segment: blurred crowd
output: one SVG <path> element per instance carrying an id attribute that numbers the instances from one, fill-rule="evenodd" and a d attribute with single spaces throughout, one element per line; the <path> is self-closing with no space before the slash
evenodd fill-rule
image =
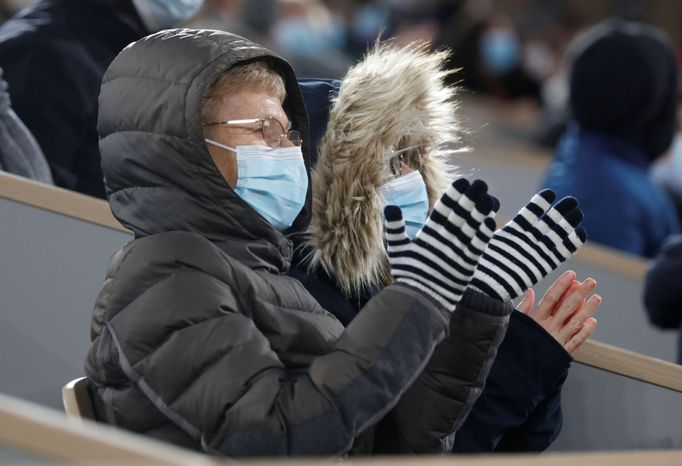
<path id="1" fill-rule="evenodd" d="M 444 48 L 452 52 L 446 66 L 459 71 L 448 75 L 448 84 L 458 85 L 462 96 L 472 95 L 516 110 L 505 114 L 504 124 L 529 141 L 553 150 L 558 146 L 574 114 L 570 99 L 571 63 L 576 55 L 575 39 L 581 32 L 605 19 L 633 21 L 657 26 L 671 38 L 670 54 L 680 55 L 682 36 L 674 20 L 682 6 L 676 1 L 608 0 L 585 2 L 570 0 L 379 0 L 374 1 L 308 0 L 207 0 L 203 2 L 186 2 L 201 9 L 166 25 L 224 30 L 242 35 L 275 51 L 293 64 L 299 78 L 343 78 L 348 68 L 358 61 L 378 37 L 390 40 L 399 46 L 418 41 L 428 42 L 433 50 Z M 73 77 L 80 89 L 68 97 L 48 96 L 65 109 L 68 101 L 81 100 L 87 113 L 94 115 L 95 108 L 84 103 L 95 99 L 101 75 L 121 45 L 159 28 L 135 23 L 135 15 L 122 6 L 131 2 L 115 0 L 97 0 L 86 2 L 72 2 L 59 21 L 66 25 L 71 21 L 78 37 L 63 36 L 63 45 L 50 45 L 50 32 L 44 33 L 39 46 L 63 55 L 61 61 L 73 59 L 84 52 L 65 53 L 64 49 L 74 47 L 74 41 L 102 41 L 88 52 L 95 60 L 86 67 L 99 69 L 89 80 Z M 5 27 L 0 55 L 5 55 L 1 62 L 14 104 L 14 109 L 42 146 L 41 140 L 61 133 L 57 122 L 86 118 L 65 110 L 58 115 L 32 115 L 34 92 L 19 75 L 28 63 L 49 65 L 50 57 L 37 52 L 35 39 L 17 39 L 28 35 L 25 24 L 39 24 L 44 19 L 35 19 L 35 23 L 18 23 L 13 27 Z M 101 178 L 96 165 L 74 174 L 76 170 L 59 166 L 69 164 L 69 160 L 54 162 L 58 157 L 98 161 L 95 130 L 92 126 L 88 137 L 70 130 L 55 148 L 42 147 L 58 185 L 103 198 L 101 183 L 79 183 L 76 178 Z M 676 136 L 673 143 L 663 140 L 661 150 L 647 156 L 646 167 L 657 184 L 663 186 L 682 213 L 682 136 Z M 129 17 L 90 28 L 78 26 L 76 19 L 95 24 L 92 3 Z M 0 17 L 6 20 L 23 8 L 35 4 L 36 0 L 0 0 Z M 661 242 L 657 239 L 651 248 L 623 248 L 619 243 L 609 245 L 650 257 Z M 627 61 L 610 78 L 623 85 L 630 79 Z M 50 86 L 68 93 L 70 72 L 62 83 L 57 72 Z M 586 89 L 593 71 L 589 69 L 573 91 Z M 600 108 L 584 110 L 598 119 L 604 116 Z M 23 46 L 32 48 L 31 59 L 27 55 L 16 52 Z M 678 84 L 666 96 L 676 102 Z M 651 82 L 637 78 L 646 91 Z M 642 115 L 641 108 L 636 108 L 629 117 Z M 614 132 L 632 133 L 632 127 L 626 127 Z M 35 31 L 48 31 L 50 27 L 36 26 Z M 598 94 L 609 91 L 612 86 L 605 85 Z M 608 94 L 608 98 L 619 99 L 616 92 Z M 580 102 L 589 103 L 593 100 L 588 96 Z M 653 123 L 640 121 L 641 128 Z M 95 30 L 112 29 L 105 34 Z M 42 127 L 37 121 L 49 121 Z"/>
<path id="2" fill-rule="evenodd" d="M 567 99 L 568 94 L 566 52 L 571 41 L 579 31 L 608 17 L 647 22 L 657 25 L 667 32 L 676 44 L 681 44 L 682 37 L 674 20 L 682 10 L 682 6 L 676 1 L 610 0 L 584 2 L 573 0 L 288 0 L 207 0 L 198 14 L 185 25 L 192 27 L 225 30 L 245 36 L 269 47 L 293 63 L 300 77 L 342 78 L 350 65 L 357 61 L 377 37 L 390 38 L 400 45 L 417 40 L 429 41 L 433 48 L 446 47 L 453 51 L 450 65 L 460 70 L 451 79 L 478 95 L 514 102 L 536 118 L 536 130 L 531 136 L 539 143 L 553 147 L 564 128 L 568 112 Z M 7 19 L 23 7 L 34 4 L 37 0 L 1 0 L 0 5 L 0 20 Z"/>

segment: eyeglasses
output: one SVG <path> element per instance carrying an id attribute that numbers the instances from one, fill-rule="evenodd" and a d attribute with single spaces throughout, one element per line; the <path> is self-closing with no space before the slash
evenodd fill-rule
<path id="1" fill-rule="evenodd" d="M 389 166 L 393 175 L 399 177 L 403 175 L 404 153 L 399 153 L 389 159 Z"/>
<path id="2" fill-rule="evenodd" d="M 399 177 L 403 175 L 403 168 L 405 165 L 405 153 L 408 151 L 419 147 L 419 145 L 414 145 L 401 149 L 392 151 L 392 155 L 389 159 L 389 167 L 391 171 L 394 176 Z"/>
<path id="3" fill-rule="evenodd" d="M 280 121 L 273 117 L 265 118 L 243 119 L 237 120 L 230 120 L 207 123 L 203 124 L 204 127 L 222 125 L 236 127 L 260 124 L 260 130 L 264 140 L 269 147 L 280 147 L 283 141 L 286 139 L 296 146 L 302 146 L 302 140 L 301 133 L 297 130 L 285 130 Z"/>

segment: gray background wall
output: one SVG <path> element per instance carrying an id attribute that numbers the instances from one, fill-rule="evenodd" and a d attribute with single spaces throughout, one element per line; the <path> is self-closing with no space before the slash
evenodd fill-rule
<path id="1" fill-rule="evenodd" d="M 92 308 L 97 292 L 102 284 L 109 259 L 131 237 L 123 233 L 0 198 L 0 303 L 0 391 L 61 409 L 60 387 L 67 381 L 83 375 L 83 363 L 89 340 L 89 322 Z"/>

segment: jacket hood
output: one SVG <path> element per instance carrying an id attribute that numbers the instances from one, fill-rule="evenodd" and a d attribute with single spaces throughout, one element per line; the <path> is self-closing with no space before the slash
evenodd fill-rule
<path id="1" fill-rule="evenodd" d="M 104 77 L 100 94 L 98 128 L 106 193 L 114 216 L 138 237 L 174 230 L 193 232 L 207 238 L 223 250 L 251 267 L 283 272 L 288 268 L 292 249 L 288 240 L 234 193 L 215 166 L 207 148 L 201 126 L 201 108 L 204 92 L 222 72 L 236 64 L 256 60 L 267 60 L 284 78 L 287 93 L 284 108 L 294 127 L 302 131 L 304 164 L 309 168 L 307 116 L 293 70 L 286 61 L 261 46 L 234 34 L 210 30 L 172 29 L 153 34 L 127 46 L 111 64 Z M 304 230 L 309 222 L 311 189 L 309 188 L 305 206 L 287 233 Z"/>
<path id="2" fill-rule="evenodd" d="M 431 208 L 435 204 L 453 175 L 454 167 L 447 165 L 451 156 L 460 150 L 459 125 L 455 115 L 455 90 L 444 83 L 444 78 L 452 72 L 443 69 L 448 52 L 428 52 L 426 44 L 416 43 L 403 47 L 377 43 L 359 63 L 350 69 L 342 81 L 337 95 L 332 95 L 328 126 L 317 149 L 317 160 L 313 176 L 313 214 L 306 238 L 306 253 L 310 268 L 321 268 L 329 275 L 335 277 L 340 289 L 349 296 L 369 287 L 385 285 L 389 279 L 386 254 L 383 241 L 382 202 L 379 188 L 392 177 L 387 163 L 394 151 L 414 147 L 404 152 L 407 165 L 420 171 L 426 185 Z"/>
<path id="3" fill-rule="evenodd" d="M 607 134 L 635 147 L 653 161 L 663 154 L 670 146 L 677 126 L 676 120 L 678 92 L 677 66 L 674 48 L 669 39 L 661 30 L 648 25 L 617 20 L 609 20 L 592 27 L 582 34 L 573 42 L 569 54 L 572 60 L 570 76 L 570 104 L 575 119 L 585 128 Z"/>

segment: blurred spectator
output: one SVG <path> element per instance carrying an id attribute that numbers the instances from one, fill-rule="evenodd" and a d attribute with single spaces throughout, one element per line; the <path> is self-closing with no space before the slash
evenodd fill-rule
<path id="1" fill-rule="evenodd" d="M 653 164 L 650 174 L 653 181 L 664 189 L 672 199 L 676 209 L 679 220 L 682 222 L 682 126 L 678 126 L 678 128 L 672 144 L 666 156 L 660 158 Z M 680 121 L 678 112 L 678 125 Z"/>
<path id="2" fill-rule="evenodd" d="M 31 133 L 11 108 L 11 103 L 7 88 L 7 84 L 2 78 L 2 71 L 0 68 L 0 170 L 50 184 L 54 183 L 51 174 L 43 153 Z"/>
<path id="3" fill-rule="evenodd" d="M 209 0 L 195 17 L 187 23 L 187 27 L 201 29 L 212 29 L 225 31 L 240 35 L 256 42 L 263 43 L 265 34 L 248 24 L 244 17 L 246 5 L 250 3 L 245 0 Z"/>
<path id="4" fill-rule="evenodd" d="M 0 27 L 0 62 L 10 87 L 14 109 L 36 138 L 46 157 L 57 185 L 91 195 L 104 197 L 96 128 L 97 118 L 97 101 L 102 77 L 108 65 L 123 47 L 152 31 L 169 27 L 189 18 L 201 6 L 202 0 L 42 0 L 32 7 L 24 10 Z"/>
<path id="5" fill-rule="evenodd" d="M 455 38 L 446 38 L 444 43 L 454 49 L 450 66 L 454 68 L 461 68 L 461 72 L 457 76 L 463 86 L 474 91 L 486 93 L 504 99 L 529 98 L 539 104 L 541 100 L 541 90 L 540 81 L 526 70 L 523 59 L 524 45 L 519 34 L 510 18 L 504 15 L 494 15 L 484 19 L 470 18 L 470 25 L 465 33 Z M 537 66 L 539 60 L 535 56 L 533 65 Z"/>
<path id="6" fill-rule="evenodd" d="M 350 64 L 350 59 L 344 54 L 347 44 L 347 17 L 351 6 L 342 2 L 329 2 L 329 7 L 324 3 L 317 0 L 259 0 L 255 1 L 235 0 L 208 0 L 199 14 L 189 22 L 188 26 L 193 28 L 222 30 L 239 35 L 262 44 L 288 60 L 294 67 L 298 75 L 304 77 L 326 76 L 339 77 L 343 75 Z"/>
<path id="7" fill-rule="evenodd" d="M 656 326 L 665 329 L 679 329 L 680 333 L 678 344 L 677 363 L 682 365 L 682 288 L 680 284 L 682 280 L 682 235 L 675 235 L 668 240 L 648 271 L 646 277 L 644 293 L 644 303 L 650 322 Z"/>
<path id="8" fill-rule="evenodd" d="M 675 130 L 677 94 L 677 69 L 672 47 L 661 31 L 647 25 L 617 21 L 607 21 L 591 28 L 574 42 L 570 56 L 574 57 L 570 74 L 570 102 L 573 118 L 556 151 L 555 159 L 549 169 L 543 186 L 554 189 L 559 196 L 573 195 L 579 199 L 585 215 L 585 226 L 591 240 L 635 254 L 651 257 L 657 252 L 665 238 L 679 229 L 674 207 L 664 191 L 650 181 L 647 174 L 650 164 L 662 155 L 670 146 Z"/>
<path id="9" fill-rule="evenodd" d="M 323 4 L 304 0 L 287 0 L 281 2 L 281 16 L 272 29 L 272 37 L 278 49 L 283 53 L 293 56 L 316 56 L 331 48 L 342 48 L 346 42 L 344 26 L 333 18 Z"/>
<path id="10" fill-rule="evenodd" d="M 354 58 L 359 58 L 370 43 L 375 40 L 381 30 L 389 25 L 390 19 L 390 11 L 387 7 L 376 2 L 368 2 L 354 10 L 350 21 L 349 36 L 349 47 Z"/>
<path id="11" fill-rule="evenodd" d="M 274 49 L 291 61 L 300 77 L 326 76 L 335 78 L 343 76 L 352 62 L 340 51 L 345 45 L 347 40 L 345 26 L 339 15 L 332 15 L 323 3 L 312 0 L 281 0 L 279 9 L 280 13 L 270 30 L 270 37 Z"/>

